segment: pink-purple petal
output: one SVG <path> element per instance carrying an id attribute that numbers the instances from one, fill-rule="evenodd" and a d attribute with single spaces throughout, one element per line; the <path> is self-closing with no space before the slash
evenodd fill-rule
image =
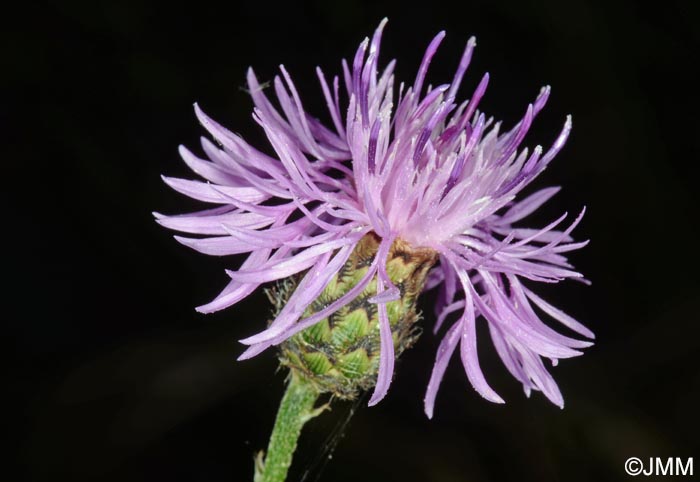
<path id="1" fill-rule="evenodd" d="M 486 321 L 497 352 L 512 375 L 521 383 L 526 394 L 539 389 L 554 403 L 563 407 L 563 396 L 542 361 L 577 356 L 589 343 L 562 335 L 542 322 L 533 307 L 592 340 L 593 333 L 573 318 L 533 294 L 521 281 L 555 283 L 568 279 L 588 282 L 572 266 L 564 254 L 587 245 L 587 241 L 575 242 L 570 234 L 584 213 L 565 229 L 556 229 L 563 217 L 541 228 L 512 226 L 536 211 L 560 189 L 547 187 L 519 200 L 519 196 L 563 148 L 571 129 L 570 115 L 550 149 L 522 147 L 529 128 L 550 97 L 550 86 L 544 86 L 519 123 L 508 132 L 501 132 L 499 123 L 477 110 L 490 78 L 485 73 L 468 101 L 455 99 L 474 52 L 475 40 L 470 37 L 450 84 L 425 87 L 428 68 L 445 34 L 441 31 L 428 45 L 411 86 L 395 81 L 394 61 L 379 69 L 381 37 L 387 21 L 383 18 L 372 37 L 362 41 L 351 62 L 342 61 L 342 74 L 348 101 L 341 101 L 340 76 L 332 76 L 332 82 L 317 68 L 323 102 L 330 115 L 330 127 L 306 110 L 292 77 L 283 66 L 269 93 L 250 68 L 246 76 L 254 107 L 254 120 L 262 127 L 275 153 L 266 155 L 206 115 L 195 103 L 195 115 L 214 140 L 202 139 L 203 159 L 181 146 L 182 160 L 204 181 L 163 177 L 175 191 L 218 207 L 176 217 L 153 214 L 162 226 L 191 235 L 177 240 L 205 254 L 221 256 L 251 252 L 239 269 L 226 271 L 232 279 L 218 297 L 197 310 L 211 313 L 243 300 L 262 284 L 309 271 L 269 328 L 242 341 L 250 346 L 239 359 L 249 359 L 330 315 L 356 298 L 376 275 L 377 291 L 369 300 L 378 305 L 381 346 L 378 379 L 369 405 L 374 405 L 386 395 L 393 375 L 394 347 L 386 304 L 402 295 L 389 277 L 385 264 L 394 238 L 416 247 L 430 248 L 440 253 L 440 265 L 431 270 L 425 289 L 438 288 L 436 332 L 451 313 L 462 309 L 461 319 L 452 325 L 440 344 L 425 398 L 425 413 L 432 418 L 436 395 L 449 360 L 457 346 L 469 381 L 482 396 L 497 403 L 504 402 L 487 383 L 479 365 L 475 326 L 478 318 Z M 379 249 L 363 279 L 343 296 L 304 320 L 300 317 L 347 260 L 359 239 L 368 234 L 380 237 Z"/>

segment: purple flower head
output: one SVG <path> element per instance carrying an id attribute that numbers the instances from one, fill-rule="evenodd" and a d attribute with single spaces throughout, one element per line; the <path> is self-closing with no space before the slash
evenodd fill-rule
<path id="1" fill-rule="evenodd" d="M 581 220 L 583 211 L 567 226 L 563 226 L 566 214 L 540 229 L 530 229 L 513 226 L 551 198 L 560 188 L 545 188 L 517 201 L 515 196 L 545 169 L 566 142 L 571 126 L 570 116 L 549 150 L 520 148 L 524 136 L 549 97 L 550 87 L 544 87 L 518 123 L 507 132 L 476 109 L 489 81 L 485 74 L 469 100 L 457 101 L 457 93 L 476 43 L 471 37 L 451 83 L 425 88 L 427 69 L 445 33 L 438 34 L 428 46 L 412 86 L 401 84 L 396 93 L 392 61 L 381 72 L 377 64 L 384 19 L 371 39 L 364 39 L 351 63 L 342 62 L 343 75 L 329 81 L 320 69 L 316 70 L 332 124 L 326 125 L 306 112 L 294 83 L 283 65 L 273 83 L 277 106 L 273 105 L 251 68 L 246 78 L 255 106 L 253 116 L 267 136 L 277 156 L 265 155 L 194 107 L 199 121 L 218 143 L 202 138 L 203 160 L 184 147 L 179 148 L 184 161 L 207 182 L 163 177 L 168 186 L 190 197 L 220 206 L 208 210 L 179 216 L 157 216 L 159 224 L 200 237 L 175 237 L 178 241 L 202 253 L 219 256 L 250 253 L 238 270 L 226 271 L 231 280 L 218 297 L 197 309 L 207 314 L 236 304 L 263 284 L 306 272 L 298 287 L 268 329 L 241 341 L 249 346 L 239 359 L 250 358 L 312 325 L 349 303 L 376 277 L 381 347 L 379 374 L 370 406 L 384 398 L 393 375 L 394 349 L 385 303 L 401 296 L 386 272 L 386 257 L 395 239 L 439 252 L 439 263 L 431 272 L 425 289 L 439 288 L 436 333 L 451 313 L 458 313 L 441 341 L 425 398 L 425 413 L 432 418 L 435 396 L 449 360 L 457 348 L 471 385 L 486 399 L 503 404 L 502 398 L 487 384 L 478 362 L 475 321 L 483 317 L 500 358 L 527 393 L 538 389 L 557 406 L 564 406 L 561 393 L 542 361 L 578 356 L 590 343 L 559 334 L 541 320 L 534 307 L 574 331 L 592 340 L 592 332 L 524 286 L 523 280 L 553 283 L 569 278 L 583 279 L 563 255 L 588 243 L 571 241 L 570 233 Z M 373 232 L 382 241 L 367 274 L 350 293 L 305 319 L 304 312 L 344 264 L 362 237 Z"/>

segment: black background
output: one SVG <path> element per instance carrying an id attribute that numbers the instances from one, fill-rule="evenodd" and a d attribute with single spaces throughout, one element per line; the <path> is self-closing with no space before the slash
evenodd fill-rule
<path id="1" fill-rule="evenodd" d="M 697 257 L 698 101 L 698 14 L 691 2 L 665 1 L 646 8 L 633 1 L 609 2 L 523 0 L 511 2 L 345 2 L 188 4 L 125 2 L 64 2 L 31 6 L 19 15 L 5 15 L 2 47 L 4 206 L 6 328 L 11 336 L 6 419 L 13 448 L 10 480 L 201 481 L 252 480 L 253 454 L 265 446 L 284 381 L 271 352 L 241 364 L 234 360 L 243 348 L 235 341 L 262 329 L 269 310 L 262 292 L 223 312 L 205 317 L 192 308 L 212 298 L 225 283 L 224 267 L 235 267 L 237 260 L 209 258 L 182 247 L 151 219 L 151 210 L 174 214 L 199 207 L 164 186 L 158 175 L 190 176 L 175 150 L 180 142 L 194 148 L 202 131 L 192 113 L 195 100 L 211 115 L 261 148 L 267 142 L 250 117 L 251 101 L 242 88 L 246 68 L 252 64 L 262 79 L 271 79 L 281 62 L 291 71 L 309 111 L 325 115 L 313 67 L 319 65 L 332 74 L 385 15 L 389 17 L 381 59 L 398 58 L 398 78 L 410 80 L 431 37 L 443 28 L 449 34 L 431 68 L 431 82 L 449 81 L 468 36 L 476 34 L 479 44 L 461 95 L 468 96 L 485 70 L 492 74 L 483 109 L 508 123 L 515 122 L 544 83 L 554 86 L 550 101 L 526 143 L 551 143 L 568 112 L 574 115 L 574 132 L 565 149 L 534 187 L 555 184 L 565 189 L 532 220 L 537 223 L 589 206 L 577 238 L 592 238 L 590 246 L 572 256 L 576 265 L 594 282 L 590 288 L 572 282 L 539 290 L 597 332 L 597 343 L 582 357 L 564 361 L 553 371 L 568 404 L 562 412 L 536 393 L 529 401 L 499 363 L 482 329 L 480 351 L 487 378 L 509 403 L 501 407 L 484 401 L 471 389 L 456 358 L 447 373 L 432 422 L 422 414 L 422 399 L 439 339 L 428 332 L 403 358 L 388 397 L 376 408 L 359 407 L 325 468 L 324 439 L 348 413 L 347 403 L 307 425 L 289 480 L 310 471 L 309 480 L 344 481 L 625 480 L 623 463 L 629 456 L 694 456 L 698 472 L 699 403 Z M 434 322 L 428 296 L 426 327 Z"/>

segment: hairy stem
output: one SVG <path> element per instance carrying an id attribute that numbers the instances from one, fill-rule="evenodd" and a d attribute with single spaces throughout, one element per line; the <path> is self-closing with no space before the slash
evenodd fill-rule
<path id="1" fill-rule="evenodd" d="M 306 422 L 320 413 L 326 406 L 316 409 L 314 405 L 319 396 L 317 389 L 293 369 L 290 374 L 288 385 L 279 408 L 264 461 L 262 451 L 258 456 L 256 463 L 254 482 L 284 482 L 288 472 L 302 427 Z"/>

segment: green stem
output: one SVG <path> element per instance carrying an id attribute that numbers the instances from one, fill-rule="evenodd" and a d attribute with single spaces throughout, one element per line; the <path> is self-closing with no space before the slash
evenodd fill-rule
<path id="1" fill-rule="evenodd" d="M 263 452 L 257 456 L 254 482 L 284 482 L 287 475 L 302 427 L 306 422 L 320 413 L 326 406 L 314 410 L 314 405 L 319 395 L 317 389 L 310 383 L 292 370 L 290 374 L 288 385 L 280 405 L 270 439 L 264 462 L 262 460 Z"/>

